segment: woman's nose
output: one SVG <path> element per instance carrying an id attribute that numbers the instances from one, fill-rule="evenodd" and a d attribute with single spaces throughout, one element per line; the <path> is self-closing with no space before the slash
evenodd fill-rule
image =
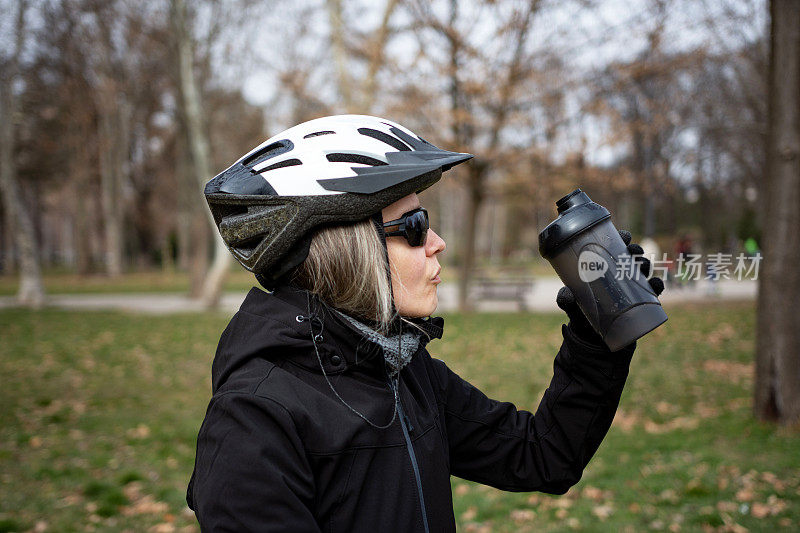
<path id="1" fill-rule="evenodd" d="M 443 252 L 446 248 L 446 243 L 433 229 L 429 228 L 426 243 L 426 251 L 428 256 L 433 255 L 437 253 Z"/>

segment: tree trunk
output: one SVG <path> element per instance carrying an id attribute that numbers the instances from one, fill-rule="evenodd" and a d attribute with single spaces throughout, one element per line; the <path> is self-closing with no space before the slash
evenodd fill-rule
<path id="1" fill-rule="evenodd" d="M 189 240 L 191 247 L 189 255 L 190 298 L 203 300 L 204 282 L 208 273 L 209 237 L 208 225 L 203 214 L 197 210 L 191 213 L 189 220 Z"/>
<path id="2" fill-rule="evenodd" d="M 123 256 L 125 247 L 123 187 L 125 175 L 129 166 L 129 146 L 130 136 L 131 106 L 124 88 L 127 77 L 124 67 L 114 54 L 113 33 L 110 27 L 110 17 L 103 11 L 99 10 L 99 5 L 97 14 L 99 43 L 98 51 L 102 66 L 99 70 L 99 103 L 98 144 L 101 181 L 101 193 L 105 246 L 105 265 L 107 274 L 111 277 L 117 277 L 123 273 Z"/>
<path id="3" fill-rule="evenodd" d="M 530 211 L 536 207 L 529 205 L 523 205 L 519 202 L 506 196 L 504 204 L 506 209 L 501 251 L 502 259 L 506 260 L 517 250 L 521 248 L 520 244 L 522 241 L 522 230 L 528 225 L 522 221 L 527 221 L 530 217 Z"/>
<path id="4" fill-rule="evenodd" d="M 204 128 L 203 111 L 200 101 L 200 96 L 193 70 L 193 57 L 194 41 L 188 24 L 186 6 L 183 0 L 171 0 L 171 8 L 176 29 L 178 69 L 181 95 L 191 154 L 195 175 L 198 181 L 197 190 L 198 201 L 204 206 L 205 200 L 202 191 L 205 182 L 213 177 L 211 169 L 208 138 Z M 206 217 L 214 237 L 214 259 L 211 267 L 205 277 L 200 297 L 203 305 L 209 308 L 214 307 L 218 304 L 224 280 L 230 266 L 231 256 L 224 242 L 218 232 L 210 210 L 206 209 Z"/>
<path id="5" fill-rule="evenodd" d="M 3 222 L 2 235 L 0 235 L 0 239 L 2 239 L 2 274 L 7 275 L 12 275 L 15 271 L 15 257 L 16 253 L 14 243 L 13 231 L 14 221 L 12 214 L 7 209 L 3 208 Z M 5 200 L 2 204 L 5 205 Z"/>
<path id="6" fill-rule="evenodd" d="M 774 420 L 785 425 L 800 424 L 800 330 L 797 326 L 797 296 L 800 292 L 800 217 L 800 94 L 800 11 L 793 0 L 772 0 L 770 5 L 771 15 L 771 39 L 769 81 L 769 127 L 767 143 L 767 179 L 765 212 L 769 213 L 770 222 L 763 236 L 763 268 L 760 274 L 757 327 L 756 375 L 754 397 L 754 415 L 763 420 Z"/>
<path id="7" fill-rule="evenodd" d="M 643 197 L 642 230 L 643 236 L 652 238 L 655 234 L 656 228 L 655 196 L 657 187 L 657 178 L 655 166 L 655 154 L 660 153 L 660 147 L 658 147 L 658 135 L 653 132 L 649 132 L 645 137 L 646 141 L 644 165 L 643 172 L 644 180 L 642 184 L 644 199 Z"/>
<path id="8" fill-rule="evenodd" d="M 92 181 L 93 174 L 96 170 L 92 158 L 96 150 L 95 146 L 98 141 L 94 136 L 97 130 L 90 122 L 89 110 L 83 109 L 81 113 L 77 115 L 75 122 L 64 138 L 64 142 L 73 156 L 69 158 L 68 175 L 68 201 L 70 205 L 69 210 L 72 214 L 72 240 L 74 244 L 74 264 L 78 275 L 86 275 L 91 271 L 92 267 L 91 225 Z"/>
<path id="9" fill-rule="evenodd" d="M 117 277 L 122 274 L 123 226 L 123 214 L 121 196 L 121 170 L 116 152 L 120 149 L 118 131 L 121 121 L 117 119 L 117 103 L 115 95 L 109 95 L 108 100 L 100 117 L 99 146 L 100 152 L 99 156 L 101 180 L 101 195 L 104 227 L 105 247 L 105 265 L 106 273 L 111 277 Z"/>
<path id="10" fill-rule="evenodd" d="M 175 259 L 173 255 L 173 249 L 171 239 L 169 234 L 162 236 L 160 246 L 161 267 L 163 272 L 170 273 L 175 272 Z"/>
<path id="11" fill-rule="evenodd" d="M 14 234 L 19 262 L 19 271 L 20 279 L 17 297 L 20 304 L 34 308 L 39 308 L 44 304 L 45 294 L 43 285 L 35 230 L 29 211 L 25 208 L 16 173 L 16 165 L 14 159 L 15 127 L 17 111 L 17 98 L 13 91 L 13 85 L 19 69 L 19 57 L 25 33 L 24 23 L 25 19 L 26 2 L 19 1 L 16 23 L 15 47 L 0 81 L 0 184 L 5 210 L 14 224 Z"/>
<path id="12" fill-rule="evenodd" d="M 73 238 L 75 245 L 75 259 L 76 271 L 78 275 L 88 275 L 92 267 L 90 238 L 89 221 L 87 214 L 87 202 L 84 196 L 84 189 L 79 187 L 73 193 L 73 198 L 75 213 L 73 225 Z M 79 185 L 82 181 L 77 182 Z"/>
<path id="13" fill-rule="evenodd" d="M 184 143 L 186 135 L 178 135 L 176 150 L 175 171 L 178 182 L 177 200 L 176 235 L 175 234 L 177 249 L 176 258 L 177 268 L 182 271 L 188 271 L 190 267 L 191 248 L 191 224 L 193 211 L 192 207 L 196 204 L 197 196 L 194 190 L 195 181 L 191 175 L 191 166 Z M 200 291 L 199 285 L 196 289 L 198 295 Z M 193 287 L 191 292 L 195 292 Z"/>
<path id="14" fill-rule="evenodd" d="M 462 256 L 461 275 L 459 281 L 459 311 L 468 312 L 473 309 L 469 297 L 469 293 L 475 262 L 477 225 L 478 215 L 484 199 L 483 185 L 483 179 L 486 167 L 478 162 L 468 168 L 468 190 L 466 220 L 466 227 L 462 241 Z"/>

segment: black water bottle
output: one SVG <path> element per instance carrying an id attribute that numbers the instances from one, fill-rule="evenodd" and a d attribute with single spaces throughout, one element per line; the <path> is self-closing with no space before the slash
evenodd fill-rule
<path id="1" fill-rule="evenodd" d="M 539 233 L 539 251 L 551 264 L 562 281 L 573 293 L 577 303 L 593 327 L 612 351 L 621 349 L 665 322 L 668 318 L 639 265 L 628 252 L 627 247 L 612 222 L 610 213 L 606 208 L 594 202 L 579 188 L 555 202 L 559 217 Z"/>

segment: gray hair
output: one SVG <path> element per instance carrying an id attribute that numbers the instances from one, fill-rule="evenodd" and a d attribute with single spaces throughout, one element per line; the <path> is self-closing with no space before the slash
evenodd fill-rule
<path id="1" fill-rule="evenodd" d="M 371 220 L 367 219 L 353 224 L 326 226 L 316 231 L 312 238 L 308 256 L 293 272 L 290 279 L 292 283 L 317 295 L 325 302 L 335 308 L 358 319 L 364 319 L 378 324 L 378 331 L 385 335 L 393 318 L 391 289 L 387 274 L 386 251 Z"/>

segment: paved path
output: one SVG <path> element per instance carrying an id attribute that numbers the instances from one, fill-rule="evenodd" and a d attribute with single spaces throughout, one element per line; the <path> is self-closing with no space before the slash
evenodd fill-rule
<path id="1" fill-rule="evenodd" d="M 166 314 L 184 312 L 197 312 L 202 310 L 198 302 L 187 297 L 181 293 L 131 293 L 127 294 L 69 294 L 49 295 L 48 306 L 59 308 L 81 310 L 116 310 L 154 314 Z M 722 280 L 715 285 L 703 280 L 695 283 L 692 289 L 669 287 L 661 297 L 661 301 L 667 306 L 672 303 L 698 301 L 746 300 L 755 298 L 757 293 L 757 282 L 751 281 Z M 555 304 L 556 295 L 563 283 L 556 277 L 541 277 L 536 279 L 533 291 L 527 294 L 526 303 L 529 310 L 541 312 L 562 312 Z M 439 287 L 439 307 L 436 312 L 447 312 L 455 309 L 457 301 L 457 287 L 455 283 L 442 283 Z M 232 314 L 238 309 L 246 293 L 224 293 L 220 308 L 221 312 Z M 512 302 L 480 301 L 477 305 L 478 311 L 517 311 L 517 305 Z M 0 308 L 16 307 L 16 302 L 13 297 L 0 297 Z"/>

